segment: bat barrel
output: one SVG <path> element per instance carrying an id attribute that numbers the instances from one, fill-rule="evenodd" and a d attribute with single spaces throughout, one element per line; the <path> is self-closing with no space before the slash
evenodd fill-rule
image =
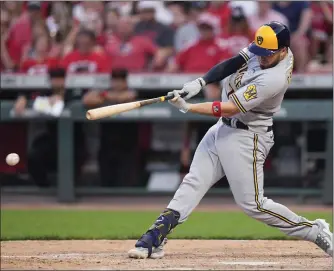
<path id="1" fill-rule="evenodd" d="M 95 120 L 107 117 L 109 117 L 128 111 L 132 110 L 141 106 L 139 102 L 128 102 L 130 103 L 126 103 L 108 106 L 98 108 L 94 109 L 88 110 L 86 114 L 86 118 L 89 120 Z"/>
<path id="2" fill-rule="evenodd" d="M 91 112 L 89 111 L 87 111 L 86 116 L 87 119 L 89 120 L 93 120 L 93 116 Z"/>
<path id="3" fill-rule="evenodd" d="M 87 111 L 86 116 L 87 119 L 90 120 L 96 120 L 107 116 L 106 114 L 106 110 L 103 109 L 105 108 L 99 108 L 95 109 L 92 109 Z"/>
<path id="4" fill-rule="evenodd" d="M 101 107 L 99 108 L 88 110 L 86 114 L 86 118 L 89 120 L 95 120 L 103 118 L 112 116 L 128 111 L 144 106 L 173 99 L 175 95 L 170 95 L 166 96 L 163 96 L 151 99 L 144 100 L 142 101 L 131 102 L 114 105 Z M 181 98 L 189 94 L 185 92 L 180 94 Z"/>

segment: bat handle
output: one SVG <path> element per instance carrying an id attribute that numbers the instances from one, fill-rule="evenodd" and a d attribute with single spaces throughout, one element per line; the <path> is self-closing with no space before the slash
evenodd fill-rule
<path id="1" fill-rule="evenodd" d="M 166 95 L 168 96 L 164 96 L 164 97 L 166 101 L 170 100 L 174 98 L 174 95 Z M 182 98 L 188 95 L 188 92 L 183 92 L 181 93 L 180 94 L 181 99 Z"/>

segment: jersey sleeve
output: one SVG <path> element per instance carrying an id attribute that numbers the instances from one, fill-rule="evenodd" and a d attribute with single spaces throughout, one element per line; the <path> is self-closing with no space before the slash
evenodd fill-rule
<path id="1" fill-rule="evenodd" d="M 249 51 L 248 48 L 249 47 L 246 47 L 242 49 L 239 53 L 239 55 L 241 55 L 247 63 L 254 55 L 254 54 Z"/>
<path id="2" fill-rule="evenodd" d="M 273 97 L 283 89 L 284 85 L 284 79 L 279 77 L 275 79 L 271 77 L 269 78 L 262 78 L 255 80 L 248 84 L 242 87 L 230 96 L 230 100 L 232 100 L 239 109 L 241 113 L 245 113 L 249 111 L 258 106 L 266 100 Z"/>

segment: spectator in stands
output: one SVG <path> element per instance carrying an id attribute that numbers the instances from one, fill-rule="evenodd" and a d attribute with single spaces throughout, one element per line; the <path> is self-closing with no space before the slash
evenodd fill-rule
<path id="1" fill-rule="evenodd" d="M 220 22 L 221 33 L 225 33 L 223 32 L 225 31 L 229 21 L 231 10 L 229 1 L 211 1 L 208 10 L 206 11 L 220 19 L 219 20 Z"/>
<path id="2" fill-rule="evenodd" d="M 53 2 L 52 5 L 51 12 L 50 16 L 46 19 L 46 23 L 48 27 L 50 34 L 53 39 L 55 44 L 60 48 L 61 52 L 62 55 L 63 51 L 63 44 L 69 33 L 71 29 L 72 20 L 71 15 L 71 11 L 69 5 L 64 2 Z"/>
<path id="3" fill-rule="evenodd" d="M 104 37 L 103 29 L 104 25 L 103 17 L 97 12 L 92 12 L 94 13 L 90 13 L 90 15 L 88 19 L 86 19 L 84 24 L 83 27 L 84 28 L 93 32 L 95 32 L 94 33 L 96 37 L 96 42 L 95 51 L 98 52 L 102 52 L 103 54 L 103 47 L 105 42 Z"/>
<path id="4" fill-rule="evenodd" d="M 138 1 L 109 1 L 106 6 L 107 6 L 107 9 L 112 9 L 116 10 L 120 17 L 124 17 L 133 16 L 135 13 L 136 8 L 135 7 L 138 3 Z"/>
<path id="5" fill-rule="evenodd" d="M 309 63 L 307 70 L 312 71 L 316 70 L 319 71 L 331 71 L 332 68 L 333 58 L 332 52 L 333 48 L 333 16 L 332 18 L 333 10 L 333 3 L 323 1 L 319 2 L 312 2 L 311 6 L 312 10 L 312 23 L 311 46 L 311 56 L 314 60 Z"/>
<path id="6" fill-rule="evenodd" d="M 73 17 L 82 27 L 86 27 L 87 22 L 89 24 L 92 19 L 93 16 L 94 18 L 96 14 L 100 15 L 103 14 L 104 7 L 103 2 L 104 1 L 79 1 L 81 2 L 73 6 Z"/>
<path id="7" fill-rule="evenodd" d="M 104 91 L 92 90 L 87 93 L 83 98 L 83 104 L 88 107 L 94 107 L 99 106 L 105 103 L 120 103 L 124 102 L 133 101 L 136 97 L 136 91 L 129 89 L 127 82 L 128 71 L 124 69 L 115 69 L 112 73 L 112 79 L 111 83 L 113 89 Z"/>
<path id="8" fill-rule="evenodd" d="M 204 14 L 199 17 L 198 22 L 198 26 L 200 33 L 200 39 L 180 52 L 176 56 L 175 61 L 170 62 L 166 72 L 175 72 L 179 71 L 191 73 L 201 73 L 209 70 L 213 66 L 218 63 L 219 63 L 223 56 L 223 52 L 220 47 L 216 40 L 214 30 L 216 23 Z"/>
<path id="9" fill-rule="evenodd" d="M 311 25 L 312 17 L 312 13 L 309 1 L 279 1 L 274 4 L 274 9 L 287 17 L 290 31 L 291 35 L 291 48 L 295 58 L 295 70 L 298 72 L 304 72 L 306 68 L 307 64 L 309 60 L 308 51 L 309 45 L 309 41 L 308 37 Z"/>
<path id="10" fill-rule="evenodd" d="M 78 33 L 76 41 L 76 49 L 70 53 L 66 55 L 62 61 L 62 66 L 66 69 L 67 73 L 78 73 L 82 72 L 87 73 L 109 73 L 111 68 L 110 67 L 110 59 L 106 57 L 106 56 L 94 51 L 96 43 L 96 38 L 94 32 L 84 29 Z"/>
<path id="11" fill-rule="evenodd" d="M 29 1 L 27 5 L 27 12 L 24 12 L 16 21 L 12 26 L 9 31 L 7 42 L 7 49 L 12 62 L 18 67 L 20 63 L 23 52 L 24 47 L 31 42 L 32 36 L 32 27 L 37 21 L 42 20 L 41 10 L 41 6 L 40 2 L 36 1 Z"/>
<path id="12" fill-rule="evenodd" d="M 106 5 L 106 10 L 104 14 L 104 21 L 103 30 L 102 34 L 98 40 L 98 44 L 103 47 L 104 47 L 110 42 L 112 43 L 113 38 L 117 31 L 118 22 L 121 17 L 119 12 L 116 8 L 112 8 L 111 5 Z"/>
<path id="13" fill-rule="evenodd" d="M 111 56 L 113 69 L 118 69 L 122 68 L 132 72 L 138 72 L 148 70 L 151 58 L 153 57 L 151 65 L 153 69 L 162 65 L 164 60 L 164 57 L 162 49 L 158 49 L 154 43 L 148 37 L 140 35 L 136 35 L 133 30 L 134 30 L 134 23 L 130 17 L 124 17 L 119 20 L 117 27 L 117 32 L 108 39 L 105 49 L 107 53 Z"/>
<path id="14" fill-rule="evenodd" d="M 160 48 L 163 56 L 163 61 L 159 64 L 164 65 L 167 63 L 167 59 L 172 55 L 174 51 L 173 47 L 174 39 L 174 31 L 169 27 L 155 20 L 156 8 L 156 4 L 154 4 L 154 1 L 140 1 L 137 6 L 138 12 L 139 12 L 140 20 L 135 26 L 135 33 L 140 35 L 144 35 L 151 39 L 156 45 L 156 46 Z M 158 68 L 163 68 L 162 66 Z"/>
<path id="15" fill-rule="evenodd" d="M 243 10 L 246 17 L 251 17 L 256 16 L 258 6 L 257 5 L 259 1 L 250 1 L 246 0 L 248 1 L 229 1 L 229 5 L 231 9 L 240 8 Z"/>
<path id="16" fill-rule="evenodd" d="M 250 30 L 246 16 L 242 8 L 240 7 L 232 8 L 231 15 L 226 31 L 220 36 L 219 43 L 221 47 L 225 52 L 224 59 L 237 55 L 241 49 L 247 47 L 254 39 L 254 32 Z"/>
<path id="17" fill-rule="evenodd" d="M 36 47 L 36 41 L 41 37 L 45 37 L 48 41 L 48 50 L 47 52 L 48 56 L 56 58 L 60 58 L 62 49 L 60 45 L 53 42 L 53 40 L 50 35 L 50 33 L 47 26 L 44 21 L 41 20 L 34 23 L 32 27 L 32 34 L 31 41 L 24 46 L 22 55 L 21 60 L 21 64 L 23 63 L 22 62 L 29 58 L 34 58 L 34 55 Z"/>
<path id="18" fill-rule="evenodd" d="M 206 12 L 210 4 L 210 2 L 208 1 L 192 1 L 191 4 L 190 12 L 190 16 L 191 20 L 196 21 L 197 21 L 201 14 Z M 218 19 L 217 19 L 218 21 L 220 20 Z"/>
<path id="19" fill-rule="evenodd" d="M 127 186 L 136 185 L 136 182 L 140 176 L 138 173 L 141 163 L 138 159 L 139 142 L 138 141 L 139 123 L 135 121 L 131 122 L 111 123 L 101 123 L 100 128 L 100 141 L 99 162 L 100 173 L 102 186 Z M 89 108 L 100 106 L 104 104 L 114 104 L 134 101 L 137 95 L 134 90 L 129 89 L 127 82 L 128 71 L 121 69 L 114 69 L 112 73 L 112 89 L 103 92 L 94 90 L 87 93 L 83 99 L 83 104 Z"/>
<path id="20" fill-rule="evenodd" d="M 77 3 L 73 6 L 72 11 L 73 14 L 72 27 L 64 42 L 64 47 L 63 52 L 65 56 L 74 49 L 75 42 L 77 38 L 78 33 L 83 29 L 90 30 L 95 34 L 95 43 L 93 51 L 100 53 L 103 55 L 103 51 L 101 47 L 101 43 L 103 43 L 103 38 L 102 34 L 103 22 L 101 14 L 103 14 L 104 6 L 102 1 L 84 1 Z"/>
<path id="21" fill-rule="evenodd" d="M 15 65 L 10 56 L 8 52 L 6 44 L 8 37 L 8 33 L 10 25 L 10 18 L 9 13 L 6 9 L 2 8 L 0 10 L 0 71 L 4 71 L 13 69 Z"/>
<path id="22" fill-rule="evenodd" d="M 32 143 L 28 151 L 28 172 L 30 177 L 35 184 L 41 187 L 47 187 L 51 185 L 51 181 L 48 177 L 48 174 L 56 171 L 57 167 L 58 148 L 57 137 L 57 123 L 53 122 L 47 122 L 45 131 L 39 133 L 33 138 Z M 61 68 L 49 70 L 49 74 L 51 86 L 51 90 L 46 94 L 49 98 L 50 103 L 54 104 L 57 102 L 64 100 L 65 86 L 65 79 L 66 71 Z M 74 129 L 74 144 L 75 176 L 77 177 L 84 157 L 83 148 L 84 145 L 82 133 L 79 129 Z"/>
<path id="23" fill-rule="evenodd" d="M 63 100 L 64 95 L 65 91 L 64 90 L 65 70 L 61 68 L 55 66 L 48 69 L 43 70 L 43 72 L 46 70 L 46 75 L 49 75 L 51 82 L 52 87 L 50 91 L 36 92 L 29 92 L 19 93 L 18 97 L 14 105 L 14 112 L 16 116 L 20 116 L 24 114 L 29 100 L 35 100 L 37 97 L 45 95 L 50 97 L 49 101 L 52 106 L 57 100 Z"/>
<path id="24" fill-rule="evenodd" d="M 177 53 L 186 47 L 190 44 L 198 40 L 199 36 L 199 31 L 195 21 L 191 20 L 189 15 L 190 9 L 190 2 L 171 1 L 166 3 L 169 10 L 173 16 L 173 25 L 175 29 L 174 44 L 174 48 Z"/>
<path id="25" fill-rule="evenodd" d="M 22 14 L 22 1 L 4 1 L 3 4 L 4 9 L 8 11 L 9 13 L 10 20 L 10 24 L 13 25 L 16 21 Z"/>
<path id="26" fill-rule="evenodd" d="M 46 19 L 48 17 L 50 5 L 51 3 L 48 1 L 30 1 L 31 2 L 38 2 L 40 4 L 41 8 L 41 14 L 43 19 Z M 24 1 L 23 4 L 23 11 L 26 11 L 28 8 L 29 1 L 28 1 Z"/>
<path id="27" fill-rule="evenodd" d="M 154 9 L 154 17 L 155 21 L 167 26 L 171 25 L 173 22 L 173 16 L 170 12 L 166 6 L 167 2 L 167 1 L 154 1 L 139 0 L 141 1 L 136 1 L 132 7 L 132 11 L 131 15 L 139 14 L 137 13 L 138 11 L 141 13 L 140 11 L 142 8 L 146 9 L 146 8 L 150 9 Z M 135 18 L 140 20 L 141 14 L 140 16 Z"/>
<path id="28" fill-rule="evenodd" d="M 2 38 L 4 34 L 5 36 L 7 32 L 8 32 L 10 24 L 10 17 L 9 12 L 5 9 L 1 8 L 0 11 L 0 34 Z"/>
<path id="29" fill-rule="evenodd" d="M 33 40 L 32 47 L 27 58 L 22 63 L 20 68 L 21 72 L 23 72 L 31 75 L 34 74 L 47 74 L 49 69 L 58 67 L 59 62 L 59 58 L 50 57 L 49 54 L 51 50 L 52 42 L 50 37 L 46 35 L 41 35 Z"/>
<path id="30" fill-rule="evenodd" d="M 268 1 L 258 1 L 258 8 L 255 16 L 248 17 L 248 22 L 252 31 L 255 33 L 256 30 L 262 25 L 271 21 L 277 21 L 284 24 L 289 27 L 288 20 L 282 13 L 275 11 L 272 7 L 273 3 Z"/>
<path id="31" fill-rule="evenodd" d="M 105 13 L 104 18 L 104 31 L 106 36 L 111 35 L 115 33 L 116 32 L 118 20 L 120 19 L 120 15 L 117 9 L 113 9 L 109 8 Z"/>

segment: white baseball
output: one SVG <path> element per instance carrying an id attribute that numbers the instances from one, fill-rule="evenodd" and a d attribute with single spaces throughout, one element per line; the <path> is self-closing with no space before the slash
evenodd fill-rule
<path id="1" fill-rule="evenodd" d="M 6 159 L 6 163 L 11 166 L 14 166 L 18 164 L 20 159 L 18 154 L 14 153 L 11 153 L 7 155 Z"/>

